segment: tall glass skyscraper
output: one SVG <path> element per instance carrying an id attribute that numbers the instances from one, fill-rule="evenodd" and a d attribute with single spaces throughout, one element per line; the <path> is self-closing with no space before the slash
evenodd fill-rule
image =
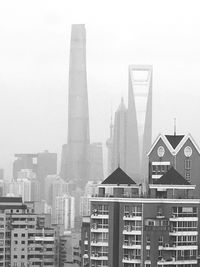
<path id="1" fill-rule="evenodd" d="M 148 159 L 147 154 L 151 146 L 152 136 L 152 66 L 148 65 L 129 65 L 129 82 L 128 105 L 127 128 L 127 171 L 130 176 L 138 175 L 141 180 L 147 178 L 148 172 Z"/>
<path id="2" fill-rule="evenodd" d="M 61 170 L 61 174 L 64 179 L 76 181 L 80 181 L 84 180 L 88 177 L 89 173 L 88 158 L 88 146 L 90 142 L 89 131 L 89 123 L 88 100 L 87 85 L 86 62 L 86 36 L 85 25 L 79 24 L 72 25 L 71 34 L 70 56 L 69 73 L 68 102 L 68 141 L 67 145 L 63 145 Z"/>
<path id="3" fill-rule="evenodd" d="M 129 65 L 129 79 L 128 102 L 128 109 L 122 101 L 118 109 L 115 113 L 114 126 L 111 125 L 110 137 L 107 141 L 108 153 L 108 174 L 112 172 L 118 167 L 122 168 L 129 176 L 142 183 L 147 181 L 148 171 L 148 159 L 147 154 L 151 146 L 152 132 L 152 66 L 146 65 Z"/>
<path id="4" fill-rule="evenodd" d="M 90 144 L 89 123 L 89 114 L 88 101 L 87 82 L 86 59 L 86 34 L 85 25 L 81 24 L 73 24 L 71 31 L 70 58 L 69 69 L 68 103 L 68 135 L 67 144 L 63 145 L 61 165 L 61 175 L 63 179 L 74 182 L 78 186 L 83 187 L 89 179 L 97 177 L 99 179 L 103 178 L 102 146 L 98 143 Z M 94 169 L 95 171 L 95 177 L 94 174 Z"/>

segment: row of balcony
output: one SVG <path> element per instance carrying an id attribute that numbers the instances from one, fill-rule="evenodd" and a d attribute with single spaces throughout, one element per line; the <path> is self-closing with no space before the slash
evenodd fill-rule
<path id="1" fill-rule="evenodd" d="M 197 260 L 196 256 L 192 256 L 184 257 L 179 256 L 179 257 L 163 258 L 159 259 L 157 263 L 157 264 L 162 266 L 165 265 L 174 264 L 172 265 L 176 264 L 178 265 L 179 264 L 197 264 Z"/>

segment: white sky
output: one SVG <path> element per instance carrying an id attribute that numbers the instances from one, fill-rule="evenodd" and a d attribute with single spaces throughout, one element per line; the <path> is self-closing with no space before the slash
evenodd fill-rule
<path id="1" fill-rule="evenodd" d="M 95 1 L 53 0 L 18 1 L 1 0 L 0 5 L 0 120 L 1 124 L 0 139 L 0 168 L 5 168 L 8 177 L 10 176 L 14 153 L 25 152 L 37 152 L 47 149 L 52 152 L 60 153 L 62 144 L 67 141 L 67 99 L 69 52 L 71 23 L 82 23 L 86 25 L 87 37 L 87 62 L 91 141 L 104 141 L 108 138 L 111 108 L 114 112 L 120 101 L 122 95 L 127 102 L 128 82 L 128 64 L 152 64 L 154 69 L 153 78 L 153 133 L 154 139 L 159 132 L 168 133 L 173 133 L 173 117 L 177 118 L 177 134 L 190 132 L 200 146 L 200 128 L 199 124 L 200 104 L 200 21 L 198 1 L 140 1 Z"/>

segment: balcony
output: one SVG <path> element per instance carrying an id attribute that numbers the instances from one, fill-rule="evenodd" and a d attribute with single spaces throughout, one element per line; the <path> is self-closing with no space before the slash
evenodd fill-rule
<path id="1" fill-rule="evenodd" d="M 175 221 L 198 221 L 198 217 L 194 216 L 179 216 L 180 214 L 174 214 L 173 214 L 171 218 L 168 219 L 173 222 L 173 221 L 177 222 Z M 183 215 L 185 214 L 181 214 L 182 215 Z"/>
<path id="2" fill-rule="evenodd" d="M 107 253 L 103 253 L 97 252 L 99 253 L 92 253 L 90 257 L 91 260 L 105 261 L 109 260 L 108 259 Z"/>
<path id="3" fill-rule="evenodd" d="M 138 244 L 131 242 L 127 243 L 124 243 L 123 245 L 123 249 L 141 249 L 141 244 Z"/>
<path id="4" fill-rule="evenodd" d="M 91 241 L 91 246 L 95 246 L 99 247 L 108 246 L 108 241 L 100 240 L 95 240 Z"/>
<path id="5" fill-rule="evenodd" d="M 172 218 L 178 218 L 176 217 L 180 218 L 187 217 L 187 218 L 191 218 L 195 217 L 198 218 L 197 215 L 197 213 L 196 212 L 192 213 L 191 212 L 189 213 L 184 212 L 180 213 L 182 212 L 178 213 L 174 212 L 172 215 Z"/>
<path id="6" fill-rule="evenodd" d="M 189 264 L 187 265 L 197 264 L 196 256 L 192 256 L 190 257 L 179 257 L 175 258 L 175 257 L 164 259 L 166 258 L 163 258 L 157 262 L 158 267 L 159 265 L 163 266 L 180 265 Z"/>
<path id="7" fill-rule="evenodd" d="M 198 236 L 198 231 L 178 231 L 174 229 L 175 230 L 173 230 L 170 232 L 169 233 L 170 236 Z"/>
<path id="8" fill-rule="evenodd" d="M 140 213 L 133 215 L 128 214 L 130 215 L 127 214 L 123 216 L 123 220 L 128 221 L 138 221 L 136 220 L 141 221 L 142 219 L 142 214 Z"/>
<path id="9" fill-rule="evenodd" d="M 122 261 L 124 263 L 128 263 L 141 264 L 141 256 L 129 256 L 131 257 L 127 256 L 127 258 L 125 255 Z"/>
<path id="10" fill-rule="evenodd" d="M 142 231 L 140 230 L 123 230 L 123 234 L 126 235 L 141 235 L 142 233 Z"/>
<path id="11" fill-rule="evenodd" d="M 109 215 L 107 214 L 93 213 L 91 216 L 92 219 L 108 219 L 109 217 Z"/>
<path id="12" fill-rule="evenodd" d="M 106 233 L 108 233 L 108 225 L 106 224 L 101 224 L 93 223 L 91 228 L 91 232 Z"/>
<path id="13" fill-rule="evenodd" d="M 177 251 L 178 250 L 198 250 L 198 246 L 196 245 L 185 245 L 179 246 L 175 244 L 166 244 L 163 246 L 159 246 L 158 249 L 160 250 L 164 250 L 168 251 L 173 250 Z"/>

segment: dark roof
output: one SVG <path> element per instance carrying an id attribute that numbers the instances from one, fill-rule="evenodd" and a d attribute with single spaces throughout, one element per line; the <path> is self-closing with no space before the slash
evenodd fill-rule
<path id="1" fill-rule="evenodd" d="M 27 206 L 25 205 L 0 205 L 0 210 L 3 210 L 7 209 L 5 210 L 14 209 L 23 209 L 23 210 L 27 209 Z M 21 214 L 12 213 L 15 215 L 19 216 Z"/>
<path id="2" fill-rule="evenodd" d="M 175 185 L 191 185 L 183 176 L 174 169 L 174 167 L 171 167 L 162 177 L 155 182 L 156 184 L 160 184 Z"/>
<path id="3" fill-rule="evenodd" d="M 165 135 L 165 136 L 173 148 L 174 150 L 176 148 L 182 139 L 183 139 L 184 135 Z"/>
<path id="4" fill-rule="evenodd" d="M 6 202 L 16 202 L 14 203 L 18 202 L 22 203 L 22 197 L 0 197 L 0 204 Z"/>
<path id="5" fill-rule="evenodd" d="M 132 180 L 119 166 L 115 171 L 102 182 L 102 184 L 136 184 L 134 180 Z"/>

